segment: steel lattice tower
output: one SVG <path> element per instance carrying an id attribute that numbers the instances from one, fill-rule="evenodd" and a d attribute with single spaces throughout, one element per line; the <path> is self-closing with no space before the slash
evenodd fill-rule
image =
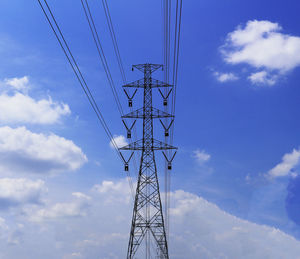
<path id="1" fill-rule="evenodd" d="M 141 151 L 141 157 L 137 184 L 129 242 L 128 246 L 127 259 L 133 259 L 142 243 L 145 242 L 145 246 L 146 250 L 144 254 L 147 259 L 151 256 L 155 254 L 156 258 L 163 259 L 169 259 L 168 248 L 161 201 L 155 156 L 155 150 L 168 150 L 177 148 L 169 145 L 153 138 L 153 119 L 158 118 L 173 118 L 174 116 L 158 109 L 152 107 L 152 88 L 171 87 L 173 86 L 152 78 L 152 73 L 163 66 L 162 65 L 150 64 L 141 64 L 132 66 L 144 73 L 144 78 L 128 84 L 124 85 L 124 90 L 128 88 L 142 88 L 144 92 L 143 107 L 121 117 L 128 118 L 143 119 L 143 138 L 119 149 L 124 150 Z M 155 243 L 155 253 L 152 252 L 153 248 L 149 245 L 153 242 Z M 125 170 L 128 170 L 128 161 L 124 160 L 125 164 Z M 129 106 L 132 106 L 132 99 L 126 94 L 129 99 Z M 170 170 L 171 168 L 171 161 L 168 160 Z"/>

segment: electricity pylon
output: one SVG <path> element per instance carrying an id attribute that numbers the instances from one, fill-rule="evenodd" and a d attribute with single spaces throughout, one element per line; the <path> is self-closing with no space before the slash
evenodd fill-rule
<path id="1" fill-rule="evenodd" d="M 137 184 L 129 242 L 128 246 L 127 259 L 133 259 L 140 247 L 145 241 L 145 251 L 142 251 L 141 255 L 146 257 L 146 259 L 150 258 L 169 259 L 168 247 L 162 209 L 162 204 L 160 195 L 159 186 L 155 156 L 155 151 L 160 150 L 169 150 L 177 148 L 153 138 L 153 119 L 158 118 L 173 118 L 174 116 L 158 109 L 152 107 L 152 89 L 165 87 L 173 89 L 171 85 L 152 78 L 152 73 L 163 66 L 162 65 L 152 64 L 139 64 L 132 67 L 137 69 L 144 73 L 144 78 L 123 86 L 125 93 L 127 88 L 142 88 L 144 92 L 143 103 L 143 107 L 126 115 L 122 116 L 123 119 L 128 118 L 143 119 L 143 138 L 120 148 L 120 150 L 124 150 L 141 151 L 141 157 Z M 171 163 L 174 157 L 168 159 L 164 152 L 164 155 L 168 162 L 168 169 L 171 169 Z M 128 164 L 129 160 L 124 160 L 125 166 L 125 170 L 128 170 Z M 132 106 L 132 99 L 126 93 L 129 100 L 129 106 Z M 127 131 L 130 129 L 126 126 Z M 166 102 L 164 98 L 164 106 Z"/>

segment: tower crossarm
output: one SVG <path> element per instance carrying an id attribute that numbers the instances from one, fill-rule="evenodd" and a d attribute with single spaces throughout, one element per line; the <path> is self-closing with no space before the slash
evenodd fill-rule
<path id="1" fill-rule="evenodd" d="M 162 66 L 164 65 L 158 64 L 151 64 L 147 63 L 145 64 L 141 64 L 133 65 L 132 67 L 132 71 L 135 68 L 139 70 L 143 73 L 145 73 L 145 71 L 146 71 L 151 74 L 157 70 L 164 67 Z"/>
<path id="2" fill-rule="evenodd" d="M 174 116 L 170 114 L 153 107 L 145 111 L 145 109 L 143 108 L 141 108 L 127 114 L 122 116 L 122 118 L 135 118 L 142 119 L 149 116 L 154 119 L 157 118 L 174 118 Z M 149 114 L 149 110 L 151 111 Z"/>
<path id="3" fill-rule="evenodd" d="M 123 85 L 123 87 L 134 88 L 145 88 L 145 83 L 144 79 L 140 79 L 133 82 L 129 83 L 125 85 Z M 151 88 L 169 87 L 171 87 L 173 86 L 169 84 L 162 81 L 156 79 L 152 79 L 151 86 Z"/>
<path id="4" fill-rule="evenodd" d="M 152 142 L 153 144 L 150 150 L 164 150 L 177 149 L 177 147 L 172 146 L 168 144 L 155 139 L 154 138 Z M 143 150 L 143 141 L 141 138 L 140 140 L 133 142 L 127 145 L 120 148 L 118 149 L 121 150 Z"/>

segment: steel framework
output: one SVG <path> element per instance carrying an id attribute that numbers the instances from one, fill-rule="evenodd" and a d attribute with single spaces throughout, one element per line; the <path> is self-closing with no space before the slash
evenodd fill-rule
<path id="1" fill-rule="evenodd" d="M 121 117 L 124 118 L 130 118 L 143 119 L 143 138 L 130 144 L 120 148 L 120 150 L 124 150 L 141 151 L 141 157 L 137 185 L 132 220 L 129 242 L 128 246 L 127 259 L 133 259 L 142 243 L 145 242 L 145 246 L 146 250 L 143 254 L 147 259 L 152 257 L 155 253 L 156 258 L 163 259 L 169 259 L 168 247 L 162 209 L 162 205 L 159 188 L 159 184 L 155 156 L 155 150 L 168 150 L 177 148 L 157 140 L 153 136 L 153 118 L 173 118 L 174 116 L 163 111 L 153 108 L 152 103 L 152 88 L 169 87 L 173 86 L 152 78 L 152 73 L 163 66 L 162 65 L 152 64 L 139 64 L 132 67 L 137 69 L 144 73 L 144 78 L 123 86 L 124 88 L 143 88 L 144 92 L 143 99 L 143 106 L 144 107 Z M 155 242 L 155 250 L 151 246 L 151 242 Z M 127 171 L 128 169 L 128 160 L 127 162 Z"/>

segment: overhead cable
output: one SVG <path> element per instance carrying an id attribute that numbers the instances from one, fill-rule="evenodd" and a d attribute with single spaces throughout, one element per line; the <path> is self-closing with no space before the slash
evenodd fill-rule
<path id="1" fill-rule="evenodd" d="M 84 10 L 85 15 L 89 25 L 90 30 L 92 34 L 97 50 L 102 64 L 108 80 L 110 86 L 116 103 L 119 111 L 122 117 L 124 115 L 121 103 L 120 102 L 116 89 L 107 61 L 102 45 L 100 39 L 99 35 L 97 31 L 91 11 L 87 0 L 85 0 L 85 5 L 83 0 L 81 0 L 82 6 Z"/>
<path id="2" fill-rule="evenodd" d="M 118 45 L 117 40 L 115 33 L 114 28 L 111 17 L 109 7 L 106 0 L 102 0 L 102 3 L 104 10 L 107 22 L 109 29 L 115 52 L 117 59 L 118 65 L 121 73 L 122 79 L 124 84 L 126 84 L 126 77 L 123 64 L 120 53 Z"/>
<path id="3" fill-rule="evenodd" d="M 74 57 L 68 45 L 58 24 L 46 0 L 44 0 L 45 6 L 46 4 L 46 9 L 45 9 L 40 0 L 38 0 L 40 6 L 49 24 L 65 55 L 79 83 L 95 113 L 105 132 L 110 140 L 120 159 L 122 159 L 116 143 L 110 130 L 92 94 Z M 46 11 L 47 8 L 50 18 Z M 52 23 L 51 18 L 52 18 L 54 24 Z"/>
<path id="4" fill-rule="evenodd" d="M 43 1 L 46 5 L 46 8 L 50 14 L 50 17 L 49 16 L 46 11 L 40 0 L 38 0 L 40 6 L 53 32 L 59 43 L 73 71 L 83 90 L 88 99 L 89 102 L 97 117 L 105 131 L 111 143 L 116 151 L 119 157 L 123 162 L 123 159 L 121 155 L 117 145 L 112 135 L 96 102 L 85 80 L 69 47 L 57 22 L 46 0 Z M 134 192 L 132 180 L 130 175 L 128 171 L 128 179 L 131 191 L 132 196 L 134 199 Z M 53 24 L 50 18 L 54 21 L 55 27 Z"/>

